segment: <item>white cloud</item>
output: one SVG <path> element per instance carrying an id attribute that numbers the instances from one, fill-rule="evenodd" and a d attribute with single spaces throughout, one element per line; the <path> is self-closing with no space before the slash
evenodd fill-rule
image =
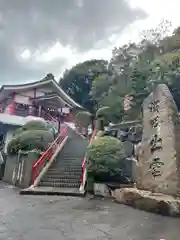
<path id="1" fill-rule="evenodd" d="M 22 55 L 20 55 L 23 60 L 29 60 L 31 57 L 31 53 L 29 49 L 24 50 L 21 54 Z"/>
<path id="2" fill-rule="evenodd" d="M 43 64 L 48 64 L 54 60 L 61 59 L 66 59 L 66 63 L 65 68 L 69 68 L 78 63 L 78 62 L 82 62 L 86 60 L 93 59 L 105 59 L 109 60 L 112 52 L 113 46 L 119 46 L 124 44 L 130 41 L 133 42 L 137 42 L 140 36 L 140 32 L 145 29 L 148 29 L 152 27 L 156 27 L 162 19 L 171 20 L 173 28 L 177 27 L 180 22 L 180 16 L 179 12 L 180 6 L 180 0 L 153 0 L 149 1 L 145 0 L 130 0 L 130 4 L 132 8 L 142 8 L 149 16 L 144 20 L 138 20 L 125 29 L 123 33 L 120 35 L 117 34 L 109 37 L 109 47 L 101 48 L 102 42 L 99 42 L 98 49 L 91 50 L 87 52 L 83 53 L 78 53 L 76 49 L 74 49 L 70 46 L 63 46 L 59 41 L 51 48 L 44 52 L 36 52 L 33 56 L 27 48 L 21 55 L 22 58 L 27 61 L 33 58 L 36 63 Z M 76 3 L 81 5 L 81 0 Z M 63 73 L 59 73 L 57 79 Z"/>
<path id="3" fill-rule="evenodd" d="M 54 60 L 68 58 L 73 54 L 74 50 L 69 46 L 64 46 L 59 42 L 57 42 L 54 46 L 47 51 L 42 53 L 43 52 L 38 52 L 35 54 L 35 58 L 37 62 L 46 63 L 50 62 Z"/>
<path id="4" fill-rule="evenodd" d="M 74 0 L 76 5 L 80 8 L 83 6 L 83 0 Z"/>
<path id="5" fill-rule="evenodd" d="M 172 1 L 166 0 L 153 0 L 149 1 L 143 0 L 130 0 L 130 3 L 132 7 L 140 7 L 144 10 L 146 11 L 149 16 L 150 19 L 151 17 L 152 24 L 157 24 L 157 20 L 158 21 L 163 18 L 172 21 L 173 25 L 177 26 L 178 23 L 179 25 L 180 19 L 179 11 L 180 7 L 180 1 L 178 0 L 170 0 Z"/>

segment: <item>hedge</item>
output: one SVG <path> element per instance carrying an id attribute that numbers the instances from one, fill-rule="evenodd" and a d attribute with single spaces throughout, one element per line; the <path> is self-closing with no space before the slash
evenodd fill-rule
<path id="1" fill-rule="evenodd" d="M 24 132 L 15 138 L 12 139 L 9 143 L 7 147 L 7 152 L 10 154 L 17 154 L 19 150 L 25 150 L 25 151 L 29 150 L 38 149 L 43 151 L 48 148 L 49 144 L 53 142 L 54 138 L 53 134 L 52 133 L 45 130 L 30 130 Z"/>
<path id="2" fill-rule="evenodd" d="M 7 147 L 7 153 L 10 154 L 17 154 L 19 150 L 23 150 L 25 151 L 32 150 L 36 149 L 42 151 L 46 150 L 48 148 L 49 144 L 53 142 L 55 137 L 55 134 L 53 130 L 47 123 L 42 121 L 32 120 L 27 123 L 22 127 L 18 129 L 14 132 L 14 136 L 12 140 L 9 143 Z"/>
<path id="3" fill-rule="evenodd" d="M 122 171 L 122 169 L 119 169 L 120 164 L 122 166 L 121 162 L 125 160 L 125 154 L 123 145 L 121 141 L 116 138 L 108 136 L 102 136 L 104 137 L 99 137 L 94 140 L 93 144 L 88 147 L 87 155 L 88 169 L 88 176 L 93 177 L 94 177 L 98 175 L 104 174 L 108 176 L 114 176 L 120 174 Z"/>

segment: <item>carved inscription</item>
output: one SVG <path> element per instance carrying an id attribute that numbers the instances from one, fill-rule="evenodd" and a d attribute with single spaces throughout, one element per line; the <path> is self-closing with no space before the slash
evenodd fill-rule
<path id="1" fill-rule="evenodd" d="M 159 121 L 159 116 L 156 116 L 156 117 L 150 120 L 150 123 L 153 128 L 154 128 L 158 127 Z"/>
<path id="2" fill-rule="evenodd" d="M 159 113 L 159 111 L 160 101 L 158 100 L 154 100 L 156 101 L 151 102 L 149 106 L 148 107 L 150 111 L 156 113 L 154 112 Z"/>
<path id="3" fill-rule="evenodd" d="M 164 164 L 160 159 L 159 157 L 154 157 L 150 165 L 150 167 L 149 167 L 152 173 L 153 177 L 156 177 L 161 176 L 161 166 L 165 165 Z"/>
<path id="4" fill-rule="evenodd" d="M 162 149 L 162 138 L 160 137 L 156 134 L 154 135 L 153 136 L 150 142 L 151 149 L 150 147 L 151 150 L 151 154 L 152 153 L 155 151 L 160 149 L 161 151 Z"/>
<path id="5" fill-rule="evenodd" d="M 159 111 L 160 101 L 158 100 L 155 101 L 151 102 L 149 106 L 149 110 L 156 115 L 150 121 L 150 123 L 153 129 L 158 129 L 159 125 L 160 116 L 156 114 L 159 114 Z M 164 164 L 158 156 L 155 157 L 154 156 L 150 164 L 149 169 L 151 172 L 153 177 L 156 177 L 161 176 L 161 166 L 165 165 Z M 155 154 L 157 152 L 155 151 L 163 150 L 162 143 L 162 139 L 157 133 L 153 135 L 150 141 L 150 148 L 151 154 Z"/>

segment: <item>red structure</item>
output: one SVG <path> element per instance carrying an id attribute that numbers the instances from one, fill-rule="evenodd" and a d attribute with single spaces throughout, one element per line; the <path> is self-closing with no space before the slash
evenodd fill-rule
<path id="1" fill-rule="evenodd" d="M 0 132 L 4 130 L 4 136 L 6 136 L 5 145 L 5 153 L 7 153 L 7 144 L 13 135 L 13 129 L 21 126 L 33 119 L 46 121 L 56 128 L 57 137 L 48 148 L 32 166 L 32 174 L 31 183 L 33 187 L 37 185 L 42 176 L 43 170 L 47 168 L 54 160 L 62 149 L 65 147 L 69 148 L 66 144 L 70 144 L 69 147 L 73 146 L 70 152 L 75 159 L 78 159 L 76 167 L 82 169 L 82 186 L 84 187 L 86 180 L 86 158 L 84 158 L 84 153 L 86 150 L 86 140 L 82 133 L 77 131 L 73 122 L 73 116 L 80 111 L 84 109 L 67 95 L 61 88 L 54 79 L 44 80 L 27 84 L 15 85 L 3 85 L 0 90 L 0 121 L 1 119 L 0 128 L 1 126 Z M 64 186 L 69 184 L 70 180 L 66 179 L 67 181 Z M 68 141 L 69 139 L 74 140 L 75 144 L 71 145 L 73 141 Z M 79 156 L 80 152 L 84 152 L 82 156 Z M 82 166 L 79 161 L 83 160 Z M 74 171 L 73 166 L 70 171 Z M 94 132 L 93 137 L 94 139 L 95 134 Z M 78 149 L 78 151 L 74 150 Z"/>
<path id="2" fill-rule="evenodd" d="M 42 118 L 51 123 L 57 127 L 59 126 L 59 123 L 68 122 L 73 122 L 73 116 L 72 118 L 73 111 L 82 109 L 82 107 L 74 101 L 65 93 L 54 79 L 48 80 L 43 80 L 26 84 L 16 85 L 3 85 L 0 90 L 0 110 L 1 114 L 7 114 L 9 119 L 11 115 L 15 122 L 16 121 L 15 117 L 17 116 L 22 117 L 34 116 L 32 117 Z M 16 119 L 19 120 L 19 118 Z"/>

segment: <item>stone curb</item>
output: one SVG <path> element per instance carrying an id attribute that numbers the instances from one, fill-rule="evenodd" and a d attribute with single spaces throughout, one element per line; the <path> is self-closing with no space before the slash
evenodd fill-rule
<path id="1" fill-rule="evenodd" d="M 53 195 L 59 196 L 63 196 L 80 197 L 84 197 L 85 195 L 85 193 L 76 192 L 72 191 L 73 192 L 68 191 L 64 191 L 67 189 L 53 190 L 55 191 L 51 190 L 52 191 L 47 190 L 43 190 L 35 188 L 30 188 L 26 189 L 21 189 L 20 191 L 20 195 L 48 195 L 55 196 Z"/>

